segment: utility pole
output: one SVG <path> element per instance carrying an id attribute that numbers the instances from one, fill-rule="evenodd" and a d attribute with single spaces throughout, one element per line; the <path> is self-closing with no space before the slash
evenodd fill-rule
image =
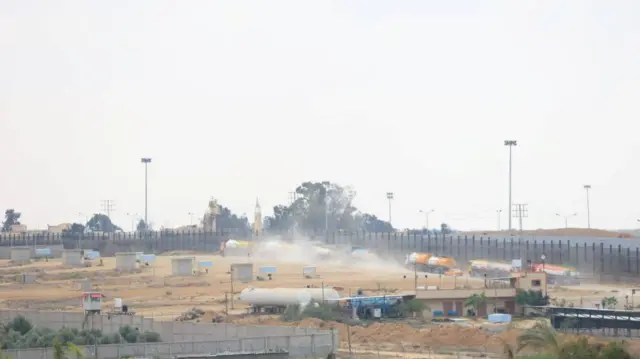
<path id="1" fill-rule="evenodd" d="M 505 140 L 504 145 L 509 147 L 509 182 L 508 186 L 509 194 L 509 204 L 508 208 L 511 209 L 512 207 L 512 148 L 517 145 L 517 141 L 515 140 Z M 508 220 L 509 231 L 513 230 L 512 229 L 512 217 L 510 214 Z"/>
<path id="2" fill-rule="evenodd" d="M 429 230 L 429 215 L 435 211 L 435 209 L 432 209 L 427 211 L 421 210 L 419 210 L 419 212 L 424 214 L 425 216 L 425 229 Z"/>
<path id="3" fill-rule="evenodd" d="M 520 234 L 522 237 L 523 227 L 523 218 L 527 218 L 528 217 L 528 213 L 527 204 L 513 204 L 513 217 L 515 217 L 519 219 L 519 226 Z"/>
<path id="4" fill-rule="evenodd" d="M 499 210 L 496 210 L 497 216 L 497 227 L 498 231 L 501 231 L 501 214 L 502 210 L 501 209 L 497 209 Z"/>
<path id="5" fill-rule="evenodd" d="M 590 201 L 589 194 L 591 187 L 591 185 L 587 185 L 589 184 L 583 186 L 586 192 L 586 196 L 587 212 L 587 219 L 588 229 L 592 228 L 591 227 L 590 224 Z"/>
<path id="6" fill-rule="evenodd" d="M 569 214 L 571 215 L 562 215 L 558 213 L 556 213 L 556 217 L 557 216 L 564 218 L 565 228 L 568 228 L 568 218 L 572 217 L 577 216 L 577 213 Z"/>
<path id="7" fill-rule="evenodd" d="M 392 201 L 394 198 L 394 193 L 392 192 L 388 192 L 386 193 L 386 197 L 388 200 L 388 208 L 389 224 L 391 225 L 392 220 L 391 211 L 391 207 Z"/>
<path id="8" fill-rule="evenodd" d="M 111 214 L 114 210 L 115 204 L 113 200 L 102 200 L 101 203 L 101 209 L 107 216 L 107 217 L 111 218 Z"/>
<path id="9" fill-rule="evenodd" d="M 153 160 L 149 157 L 142 157 L 140 162 L 144 164 L 145 172 L 145 195 L 144 218 L 146 228 L 149 228 L 148 215 L 148 165 Z"/>
<path id="10" fill-rule="evenodd" d="M 193 225 L 193 221 L 195 214 L 196 213 L 190 212 L 188 214 L 190 218 L 190 223 L 191 227 Z"/>

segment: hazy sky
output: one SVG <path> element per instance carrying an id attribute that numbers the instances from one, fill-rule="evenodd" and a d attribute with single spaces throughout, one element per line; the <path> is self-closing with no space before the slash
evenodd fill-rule
<path id="1" fill-rule="evenodd" d="M 130 224 L 125 212 L 144 212 L 144 171 L 139 157 L 149 156 L 149 218 L 157 226 L 189 223 L 189 211 L 202 214 L 211 195 L 238 214 L 251 214 L 257 196 L 268 215 L 273 205 L 288 202 L 288 192 L 304 180 L 329 180 L 356 187 L 358 208 L 388 219 L 386 191 L 394 191 L 393 224 L 399 227 L 419 227 L 425 222 L 418 209 L 436 209 L 429 221 L 434 226 L 445 220 L 455 229 L 497 228 L 496 210 L 508 206 L 508 149 L 502 144 L 505 139 L 519 140 L 513 156 L 513 202 L 529 204 L 526 228 L 561 227 L 565 222 L 554 214 L 579 212 L 569 225 L 586 226 L 585 184 L 591 184 L 591 217 L 594 228 L 634 228 L 640 215 L 638 188 L 640 181 L 640 1 L 372 1 L 60 1 L 0 0 L 0 167 L 2 171 L 0 207 L 20 210 L 28 227 L 79 220 L 79 214 L 98 212 L 102 198 L 115 200 L 115 220 L 126 229 Z"/>

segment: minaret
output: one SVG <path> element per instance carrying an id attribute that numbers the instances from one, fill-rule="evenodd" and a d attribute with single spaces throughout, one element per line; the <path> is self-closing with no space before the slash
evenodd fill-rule
<path id="1" fill-rule="evenodd" d="M 262 222 L 263 220 L 261 210 L 258 199 L 256 197 L 256 203 L 255 207 L 254 216 L 253 231 L 256 236 L 259 236 L 262 232 Z"/>

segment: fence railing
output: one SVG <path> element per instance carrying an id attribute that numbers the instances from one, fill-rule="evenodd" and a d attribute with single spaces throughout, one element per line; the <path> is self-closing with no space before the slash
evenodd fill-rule
<path id="1" fill-rule="evenodd" d="M 632 239 L 569 237 L 509 237 L 467 236 L 432 234 L 425 234 L 342 232 L 333 232 L 322 236 L 312 236 L 315 240 L 320 240 L 330 245 L 356 245 L 372 249 L 384 256 L 391 257 L 401 261 L 407 253 L 415 251 L 451 256 L 462 264 L 471 259 L 483 259 L 507 261 L 518 259 L 540 262 L 543 253 L 546 263 L 574 267 L 587 276 L 604 281 L 640 281 L 640 242 Z M 168 251 L 189 250 L 212 252 L 219 250 L 221 241 L 235 235 L 224 232 L 208 232 L 197 230 L 164 230 L 164 231 L 133 233 L 91 233 L 74 235 L 68 234 L 41 233 L 9 234 L 0 235 L 0 255 L 12 246 L 41 246 L 56 245 L 67 248 L 99 249 L 104 257 L 119 251 L 144 251 L 150 253 L 159 253 Z"/>

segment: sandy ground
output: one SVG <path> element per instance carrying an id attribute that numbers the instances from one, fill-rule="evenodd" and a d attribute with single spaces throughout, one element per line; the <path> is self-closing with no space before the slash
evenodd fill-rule
<path id="1" fill-rule="evenodd" d="M 196 307 L 208 313 L 202 321 L 225 312 L 225 294 L 232 292 L 228 272 L 231 264 L 252 261 L 256 267 L 263 265 L 275 265 L 278 269 L 272 280 L 256 281 L 249 284 L 233 283 L 234 298 L 245 287 L 296 287 L 332 285 L 345 297 L 361 289 L 370 295 L 390 293 L 414 292 L 413 272 L 398 265 L 380 261 L 352 261 L 337 263 L 326 262 L 312 263 L 301 255 L 276 260 L 219 256 L 207 254 L 177 252 L 173 255 L 194 255 L 200 261 L 214 261 L 209 273 L 185 277 L 171 277 L 171 255 L 158 256 L 155 264 L 141 267 L 136 273 L 120 273 L 115 270 L 115 258 L 104 258 L 102 267 L 96 262 L 90 267 L 71 268 L 63 266 L 59 260 L 42 261 L 23 266 L 10 266 L 8 261 L 0 261 L 0 308 L 82 311 L 80 297 L 81 293 L 79 281 L 90 279 L 95 290 L 104 293 L 107 310 L 112 306 L 114 297 L 120 297 L 136 313 L 154 318 L 173 320 L 187 310 Z M 466 326 L 417 322 L 374 324 L 366 328 L 346 326 L 342 324 L 310 320 L 298 323 L 283 323 L 276 317 L 246 317 L 229 322 L 250 324 L 293 325 L 327 328 L 333 326 L 340 328 L 342 348 L 346 349 L 349 331 L 351 335 L 352 350 L 371 350 L 389 352 L 391 356 L 398 352 L 427 353 L 435 348 L 470 348 L 476 350 L 500 351 L 502 340 L 513 342 L 517 333 L 490 334 L 504 332 L 506 328 L 492 328 L 490 324 L 471 321 Z M 579 305 L 581 299 L 585 306 L 591 306 L 606 296 L 617 296 L 621 307 L 625 301 L 624 296 L 630 294 L 630 288 L 624 288 L 598 285 L 585 285 L 576 287 L 549 287 L 549 294 L 553 297 L 561 298 Z M 464 277 L 459 278 L 430 276 L 425 279 L 421 273 L 418 285 L 435 285 L 445 288 L 466 285 L 481 288 L 484 280 Z M 38 277 L 35 284 L 20 284 L 14 279 L 23 273 L 36 273 Z M 317 278 L 307 279 L 302 276 L 302 268 L 310 265 L 317 265 Z M 230 314 L 246 313 L 247 305 L 235 300 Z"/>

